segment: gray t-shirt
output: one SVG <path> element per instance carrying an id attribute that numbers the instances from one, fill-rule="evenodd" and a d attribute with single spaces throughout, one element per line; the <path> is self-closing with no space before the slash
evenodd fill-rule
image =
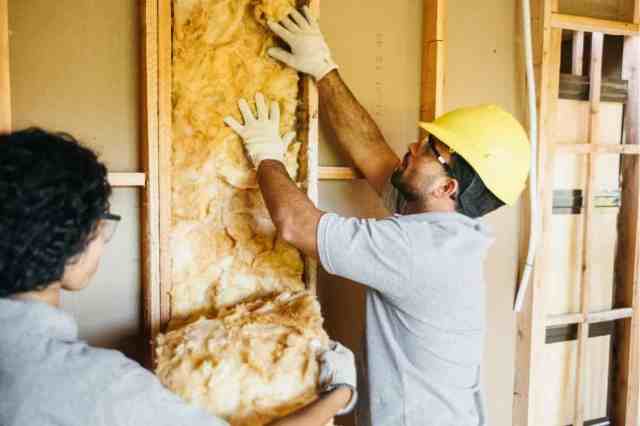
<path id="1" fill-rule="evenodd" d="M 364 371 L 360 381 L 361 399 L 358 409 L 358 426 L 397 426 L 470 426 L 487 425 L 479 383 L 479 376 L 485 329 L 485 289 L 483 265 L 488 248 L 493 240 L 482 223 L 457 213 L 424 213 L 412 215 L 395 215 L 381 220 L 345 218 L 332 214 L 323 214 L 318 231 L 318 250 L 322 265 L 328 272 L 359 282 L 367 287 L 367 315 Z M 388 205 L 395 210 L 401 202 L 389 187 L 384 198 Z"/>
<path id="2" fill-rule="evenodd" d="M 0 425 L 5 426 L 186 426 L 227 426 L 226 422 L 212 417 L 202 410 L 187 404 L 163 387 L 154 375 L 116 351 L 93 348 L 78 339 L 77 324 L 73 318 L 61 310 L 39 302 L 26 302 L 0 298 Z"/>

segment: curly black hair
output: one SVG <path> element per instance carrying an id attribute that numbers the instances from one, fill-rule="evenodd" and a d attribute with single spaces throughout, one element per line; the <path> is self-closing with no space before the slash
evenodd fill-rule
<path id="1" fill-rule="evenodd" d="M 50 133 L 37 127 L 0 135 L 0 298 L 23 292 L 41 290 L 62 278 L 67 264 L 86 249 L 94 236 L 102 215 L 108 211 L 111 187 L 107 179 L 107 169 L 94 152 L 84 147 L 70 135 L 62 133 Z"/>

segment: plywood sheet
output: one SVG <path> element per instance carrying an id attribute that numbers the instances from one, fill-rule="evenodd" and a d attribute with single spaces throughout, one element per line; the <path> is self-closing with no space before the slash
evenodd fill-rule
<path id="1" fill-rule="evenodd" d="M 573 423 L 573 419 L 577 346 L 577 341 L 549 344 L 545 346 L 544 353 L 545 379 L 544 390 L 539 393 L 541 399 L 536 417 L 535 426 L 565 426 Z M 610 357 L 610 336 L 589 338 L 587 346 L 586 362 L 585 366 L 589 372 L 585 386 L 585 404 L 586 410 L 585 419 L 589 420 L 607 417 L 608 373 Z"/>
<path id="2" fill-rule="evenodd" d="M 546 296 L 549 315 L 554 315 L 577 312 L 579 308 L 580 287 L 579 282 L 580 260 L 577 256 L 580 252 L 583 214 L 558 214 L 553 216 L 551 281 Z M 596 208 L 593 220 L 592 229 L 594 233 L 593 247 L 594 251 L 591 286 L 592 295 L 590 305 L 592 310 L 609 309 L 612 305 L 613 283 L 613 273 L 617 235 L 618 208 Z M 586 143 L 588 139 L 589 102 L 561 99 L 558 102 L 558 126 L 556 130 L 557 142 L 572 144 Z M 554 190 L 580 190 L 584 192 L 584 176 L 587 156 L 562 153 L 558 153 L 555 159 L 554 182 Z M 596 194 L 619 189 L 620 155 L 604 154 L 597 157 L 594 169 Z M 602 139 L 599 143 L 606 144 L 620 144 L 622 132 L 622 105 L 615 103 L 602 103 L 600 113 L 600 124 Z"/>

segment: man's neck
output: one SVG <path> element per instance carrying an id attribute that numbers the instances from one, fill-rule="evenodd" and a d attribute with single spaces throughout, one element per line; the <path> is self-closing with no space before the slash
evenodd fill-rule
<path id="1" fill-rule="evenodd" d="M 25 301 L 36 301 L 46 303 L 54 307 L 60 307 L 60 297 L 61 283 L 53 283 L 48 286 L 44 290 L 21 293 L 12 296 L 13 299 Z"/>
<path id="2" fill-rule="evenodd" d="M 423 200 L 417 200 L 415 201 L 408 201 L 405 206 L 404 211 L 401 213 L 406 215 L 410 214 L 431 213 L 439 212 L 446 213 L 452 213 L 456 212 L 454 203 L 444 202 L 443 203 L 431 202 Z"/>

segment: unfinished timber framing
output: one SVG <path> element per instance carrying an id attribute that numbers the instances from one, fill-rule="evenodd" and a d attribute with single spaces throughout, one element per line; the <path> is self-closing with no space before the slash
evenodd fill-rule
<path id="1" fill-rule="evenodd" d="M 534 64 L 537 71 L 539 120 L 539 171 L 541 184 L 538 195 L 542 209 L 542 235 L 532 284 L 522 314 L 518 317 L 513 416 L 513 426 L 537 426 L 541 424 L 535 414 L 544 411 L 542 394 L 545 390 L 547 368 L 544 364 L 546 327 L 577 325 L 577 350 L 575 370 L 566 374 L 574 378 L 572 424 L 582 426 L 586 422 L 588 370 L 587 365 L 591 324 L 613 321 L 615 325 L 610 376 L 611 384 L 608 416 L 613 426 L 635 426 L 638 421 L 638 406 L 640 394 L 640 329 L 638 311 L 640 307 L 639 275 L 640 211 L 640 142 L 638 135 L 640 116 L 640 0 L 634 2 L 633 23 L 560 14 L 558 0 L 533 0 L 531 10 L 534 45 Z M 552 282 L 552 228 L 554 173 L 557 154 L 584 156 L 586 166 L 582 179 L 584 198 L 582 213 L 577 220 L 576 241 L 576 261 L 580 299 L 578 312 L 547 316 L 545 286 Z M 594 249 L 597 161 L 604 153 L 622 156 L 621 166 L 622 180 L 612 309 L 593 312 L 591 308 L 592 289 L 599 283 L 594 282 Z M 591 33 L 591 47 L 589 67 L 588 136 L 584 143 L 566 143 L 556 135 L 557 124 L 562 30 L 573 30 L 571 74 L 578 76 L 583 74 L 585 32 Z M 605 138 L 601 126 L 601 102 L 603 41 L 605 35 L 625 36 L 622 78 L 630 83 L 624 111 L 624 144 L 603 144 Z"/>
<path id="2" fill-rule="evenodd" d="M 140 4 L 143 33 L 143 126 L 144 143 L 142 147 L 142 154 L 147 172 L 147 182 L 143 212 L 143 241 L 147 242 L 143 251 L 143 319 L 147 348 L 147 367 L 152 368 L 155 363 L 155 336 L 166 327 L 171 317 L 171 256 L 169 244 L 171 225 L 171 205 L 172 189 L 171 174 L 172 136 L 172 0 L 142 0 Z M 321 173 L 318 167 L 318 94 L 315 83 L 311 77 L 303 76 L 300 81 L 302 106 L 298 112 L 298 138 L 303 144 L 300 170 L 304 178 L 303 185 L 311 199 L 317 203 L 318 199 L 317 182 Z M 317 266 L 316 260 L 305 258 L 305 282 L 309 291 L 316 292 Z M 298 6 L 307 5 L 319 16 L 319 0 L 298 1 Z M 323 175 L 333 179 L 336 173 L 344 173 L 344 170 L 331 170 Z"/>
<path id="3" fill-rule="evenodd" d="M 445 79 L 444 74 L 446 59 L 445 60 L 446 0 L 423 0 L 423 44 L 421 93 L 420 114 L 421 121 L 430 122 L 443 113 Z"/>
<path id="4" fill-rule="evenodd" d="M 0 133 L 10 131 L 12 122 L 11 109 L 10 76 L 10 61 L 9 40 L 8 17 L 8 0 L 0 0 Z"/>

